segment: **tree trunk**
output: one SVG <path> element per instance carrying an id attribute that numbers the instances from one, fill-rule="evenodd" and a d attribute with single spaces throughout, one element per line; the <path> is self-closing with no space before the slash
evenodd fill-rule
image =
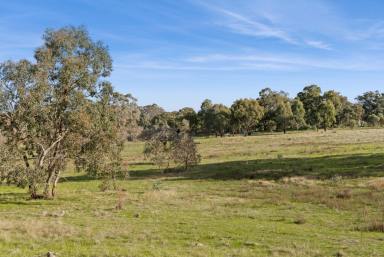
<path id="1" fill-rule="evenodd" d="M 54 171 L 52 170 L 50 170 L 48 176 L 46 180 L 44 191 L 44 197 L 48 199 L 51 198 L 52 198 L 52 196 L 50 188 L 52 182 L 51 182 L 53 177 Z"/>
<path id="2" fill-rule="evenodd" d="M 54 181 L 52 185 L 51 194 L 52 197 L 55 197 L 57 184 L 59 180 L 60 176 L 60 171 L 56 171 L 55 174 Z"/>

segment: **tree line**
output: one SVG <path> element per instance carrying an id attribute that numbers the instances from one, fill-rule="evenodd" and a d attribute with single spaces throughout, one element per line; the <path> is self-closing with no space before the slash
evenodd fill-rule
<path id="1" fill-rule="evenodd" d="M 166 127 L 181 130 L 189 130 L 195 135 L 211 135 L 222 136 L 226 134 L 241 134 L 248 135 L 256 131 L 280 131 L 285 133 L 289 130 L 320 129 L 326 130 L 330 128 L 343 127 L 351 128 L 373 126 L 371 127 L 384 126 L 384 93 L 377 91 L 369 91 L 357 97 L 356 102 L 352 102 L 340 93 L 333 90 L 327 91 L 323 93 L 320 87 L 316 85 L 308 85 L 294 98 L 290 98 L 286 92 L 273 90 L 269 88 L 262 89 L 257 98 L 245 98 L 236 100 L 229 107 L 219 103 L 213 103 L 208 99 L 203 101 L 200 108 L 197 112 L 192 108 L 183 108 L 179 111 L 167 112 L 156 104 L 139 107 L 140 117 L 138 123 L 142 130 L 148 130 L 161 127 Z"/>

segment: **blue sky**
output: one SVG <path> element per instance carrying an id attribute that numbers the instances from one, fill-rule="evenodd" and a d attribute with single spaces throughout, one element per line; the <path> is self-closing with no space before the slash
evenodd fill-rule
<path id="1" fill-rule="evenodd" d="M 156 102 L 168 110 L 175 110 L 185 106 L 197 108 L 205 98 L 229 105 L 238 97 L 257 97 L 261 88 L 270 87 L 276 90 L 285 90 L 293 97 L 306 85 L 315 83 L 321 86 L 323 90 L 336 89 L 353 100 L 357 95 L 369 90 L 384 90 L 384 3 L 380 0 L 363 1 L 331 0 L 169 0 L 130 0 L 126 1 L 108 0 L 61 0 L 14 0 L 0 2 L 0 62 L 9 59 L 32 58 L 34 49 L 42 43 L 41 36 L 46 28 L 56 28 L 68 25 L 85 25 L 95 40 L 101 40 L 108 45 L 114 62 L 114 72 L 110 79 L 119 91 L 132 93 L 142 105 Z"/>

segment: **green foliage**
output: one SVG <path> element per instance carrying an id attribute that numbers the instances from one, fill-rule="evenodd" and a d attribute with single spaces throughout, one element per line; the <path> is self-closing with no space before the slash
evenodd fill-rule
<path id="1" fill-rule="evenodd" d="M 364 118 L 367 120 L 370 115 L 376 115 L 383 114 L 384 112 L 384 93 L 380 93 L 379 91 L 369 91 L 357 97 L 357 99 L 362 106 L 364 110 Z"/>
<path id="2" fill-rule="evenodd" d="M 276 117 L 277 125 L 280 130 L 284 130 L 283 131 L 285 134 L 288 127 L 289 128 L 290 125 L 293 118 L 293 113 L 291 107 L 291 103 L 288 101 L 280 101 L 277 106 L 276 113 Z"/>
<path id="3" fill-rule="evenodd" d="M 231 112 L 229 108 L 222 104 L 216 104 L 212 106 L 212 114 L 213 112 L 212 119 L 212 127 L 214 132 L 216 136 L 218 135 L 223 136 L 225 132 L 229 129 Z"/>
<path id="4" fill-rule="evenodd" d="M 322 101 L 319 107 L 320 123 L 325 131 L 328 129 L 326 128 L 332 127 L 336 121 L 336 112 L 335 108 L 333 104 L 330 100 L 325 100 L 323 101 Z"/>
<path id="5" fill-rule="evenodd" d="M 151 160 L 154 164 L 160 168 L 164 169 L 169 168 L 170 164 L 172 160 L 172 155 L 173 147 L 172 143 L 177 136 L 177 132 L 173 129 L 165 128 L 162 128 L 151 131 L 149 135 L 147 135 L 144 150 L 144 155 L 147 159 Z"/>
<path id="6" fill-rule="evenodd" d="M 296 129 L 297 130 L 306 126 L 305 115 L 305 111 L 303 103 L 297 98 L 296 98 L 292 101 L 291 105 L 292 115 L 293 115 L 292 120 L 292 128 Z"/>
<path id="7" fill-rule="evenodd" d="M 8 182 L 28 187 L 32 198 L 38 197 L 38 189 L 44 186 L 44 196 L 49 197 L 54 196 L 56 185 L 67 161 L 76 157 L 90 147 L 83 146 L 96 137 L 94 127 L 100 120 L 91 109 L 98 105 L 97 101 L 106 95 L 104 91 L 108 83 L 100 81 L 111 74 L 112 62 L 106 46 L 99 42 L 93 42 L 84 28 L 66 27 L 58 30 L 47 30 L 43 37 L 45 43 L 36 50 L 34 55 L 35 59 L 34 63 L 24 60 L 17 62 L 6 62 L 0 65 L 0 115 L 1 133 L 6 139 L 3 147 L 8 148 L 4 153 L 16 153 L 13 161 L 18 165 L 23 164 L 23 168 L 9 169 L 8 176 L 2 177 Z M 100 149 L 101 140 L 93 143 L 93 147 Z M 106 148 L 102 150 L 107 155 L 110 148 Z M 105 125 L 105 130 L 110 129 Z"/>
<path id="8" fill-rule="evenodd" d="M 238 132 L 242 132 L 248 134 L 255 129 L 259 122 L 262 118 L 264 114 L 264 109 L 259 103 L 256 99 L 240 99 L 235 101 L 231 107 L 232 119 L 232 123 L 235 129 L 234 130 Z"/>
<path id="9" fill-rule="evenodd" d="M 186 132 L 178 132 L 177 130 L 168 128 L 161 128 L 151 132 L 145 144 L 144 151 L 144 156 L 151 161 L 161 169 L 169 169 L 171 162 L 179 166 L 180 164 L 186 170 L 190 167 L 199 163 L 201 159 L 200 155 L 198 153 L 197 147 L 192 137 Z"/>
<path id="10" fill-rule="evenodd" d="M 117 178 L 128 177 L 128 172 L 122 166 L 121 154 L 130 128 L 132 126 L 131 121 L 125 114 L 129 112 L 133 99 L 128 95 L 124 95 L 114 92 L 110 83 L 104 82 L 100 84 L 101 87 L 100 94 L 96 96 L 96 101 L 90 102 L 86 111 L 91 120 L 96 121 L 90 123 L 85 132 L 88 136 L 81 146 L 81 150 L 76 156 L 76 165 L 78 170 L 83 169 L 90 176 L 104 179 L 103 188 L 107 190 L 106 185 L 111 185 L 113 189 L 117 189 L 115 182 Z"/>
<path id="11" fill-rule="evenodd" d="M 172 142 L 173 147 L 172 154 L 172 158 L 176 165 L 183 166 L 184 170 L 188 169 L 192 166 L 196 165 L 201 161 L 201 157 L 198 153 L 197 145 L 196 144 L 193 139 L 190 135 L 186 133 L 182 133 L 176 137 L 174 142 Z"/>
<path id="12" fill-rule="evenodd" d="M 318 127 L 320 122 L 320 118 L 319 107 L 322 101 L 321 90 L 320 86 L 315 85 L 311 85 L 304 88 L 303 91 L 298 93 L 298 97 L 303 104 L 305 109 L 306 122 L 311 126 L 316 127 Z"/>

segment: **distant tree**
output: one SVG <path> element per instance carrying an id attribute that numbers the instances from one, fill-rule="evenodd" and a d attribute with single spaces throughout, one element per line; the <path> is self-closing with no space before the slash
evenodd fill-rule
<path id="1" fill-rule="evenodd" d="M 372 115 L 369 115 L 367 119 L 368 125 L 374 127 L 378 127 L 380 124 L 380 116 L 379 116 L 375 114 L 370 114 Z"/>
<path id="2" fill-rule="evenodd" d="M 322 101 L 321 90 L 320 86 L 315 85 L 311 85 L 304 88 L 303 91 L 298 93 L 298 97 L 303 104 L 305 109 L 306 121 L 306 123 L 312 126 L 317 128 L 318 127 L 320 122 L 320 118 L 319 107 Z"/>
<path id="3" fill-rule="evenodd" d="M 187 107 L 180 109 L 177 116 L 178 122 L 179 124 L 183 124 L 183 120 L 187 121 L 188 123 L 188 127 L 190 131 L 192 134 L 196 134 L 198 132 L 199 126 L 198 116 L 194 109 L 192 108 Z"/>
<path id="4" fill-rule="evenodd" d="M 92 125 L 99 122 L 86 110 L 101 92 L 103 83 L 99 80 L 110 75 L 112 68 L 112 62 L 106 47 L 102 43 L 92 41 L 84 28 L 65 27 L 57 30 L 47 30 L 43 37 L 44 45 L 35 51 L 35 64 L 25 60 L 17 62 L 5 62 L 0 67 L 0 125 L 1 133 L 6 139 L 6 143 L 2 146 L 3 156 L 11 156 L 16 168 L 1 171 L 2 181 L 28 187 L 31 198 L 37 198 L 39 188 L 43 187 L 45 197 L 54 197 L 57 183 L 68 159 L 76 158 L 84 143 L 90 139 L 87 132 Z"/>
<path id="5" fill-rule="evenodd" d="M 359 103 L 363 107 L 364 111 L 364 119 L 367 120 L 370 115 L 375 115 L 377 116 L 384 113 L 384 94 L 379 92 L 380 91 L 369 91 L 360 96 L 356 97 Z"/>
<path id="6" fill-rule="evenodd" d="M 330 100 L 326 100 L 322 101 L 319 107 L 320 122 L 322 125 L 325 132 L 327 129 L 328 128 L 333 126 L 333 125 L 336 121 L 336 112 L 335 108 Z"/>
<path id="7" fill-rule="evenodd" d="M 293 115 L 291 107 L 291 103 L 288 101 L 280 101 L 277 106 L 276 114 L 276 118 L 278 127 L 279 128 L 284 132 L 285 135 L 287 128 L 289 128 L 292 120 L 293 119 Z"/>
<path id="8" fill-rule="evenodd" d="M 151 104 L 153 105 L 148 105 L 140 107 L 140 118 L 139 125 L 145 129 L 149 129 L 151 128 L 153 124 L 153 120 L 155 117 L 160 115 L 165 112 L 165 110 L 159 106 L 155 104 Z"/>
<path id="9" fill-rule="evenodd" d="M 344 106 L 344 107 L 339 115 L 339 125 L 352 128 L 357 126 L 361 126 L 362 124 L 363 115 L 364 111 L 361 105 L 359 104 L 355 104 L 349 103 Z"/>
<path id="10" fill-rule="evenodd" d="M 222 104 L 216 104 L 212 106 L 213 115 L 212 126 L 216 136 L 220 135 L 222 137 L 227 130 L 228 130 L 230 124 L 230 120 L 231 112 L 229 108 Z"/>
<path id="11" fill-rule="evenodd" d="M 172 142 L 176 141 L 177 133 L 175 129 L 161 127 L 163 128 L 153 129 L 148 136 L 147 134 L 144 150 L 144 156 L 151 161 L 160 168 L 165 169 L 169 168 L 170 164 L 172 160 L 173 146 Z"/>
<path id="12" fill-rule="evenodd" d="M 178 116 L 177 118 L 178 113 L 176 112 L 163 112 L 158 115 L 154 116 L 152 120 L 151 121 L 151 127 L 154 128 L 158 128 L 165 127 L 177 129 L 180 124 L 178 122 Z"/>
<path id="13" fill-rule="evenodd" d="M 153 132 L 147 140 L 145 144 L 144 153 L 145 157 L 149 159 L 160 168 L 167 169 L 169 168 L 171 162 L 183 166 L 185 170 L 194 165 L 200 162 L 201 158 L 197 151 L 197 147 L 192 137 L 188 133 L 184 132 L 177 132 L 177 130 L 170 128 L 160 128 L 153 131 Z"/>
<path id="14" fill-rule="evenodd" d="M 296 129 L 297 130 L 306 126 L 305 117 L 305 111 L 303 103 L 297 98 L 296 98 L 292 101 L 291 105 L 292 115 L 293 117 L 291 121 L 292 127 Z"/>
<path id="15" fill-rule="evenodd" d="M 323 97 L 323 99 L 328 100 L 332 102 L 335 108 L 336 114 L 336 123 L 337 125 L 341 125 L 342 122 L 341 121 L 344 108 L 349 108 L 348 104 L 349 105 L 350 104 L 347 98 L 347 97 L 341 95 L 340 93 L 333 90 L 328 91 L 324 92 Z"/>
<path id="16" fill-rule="evenodd" d="M 202 102 L 200 110 L 198 113 L 198 117 L 200 121 L 202 130 L 202 132 L 208 135 L 212 133 L 214 124 L 213 123 L 214 117 L 212 100 L 207 99 Z"/>
<path id="17" fill-rule="evenodd" d="M 264 115 L 261 121 L 263 131 L 264 130 L 272 131 L 277 128 L 282 129 L 282 125 L 283 125 L 281 117 L 281 111 L 288 108 L 282 108 L 282 104 L 289 101 L 288 94 L 282 91 L 278 92 L 273 90 L 269 88 L 265 88 L 260 91 L 258 100 L 260 105 L 264 108 Z"/>
<path id="18" fill-rule="evenodd" d="M 248 135 L 251 131 L 255 129 L 259 122 L 262 118 L 264 114 L 264 109 L 259 103 L 256 99 L 239 99 L 234 102 L 231 107 L 232 123 L 238 131 L 243 131 L 245 135 Z"/>

